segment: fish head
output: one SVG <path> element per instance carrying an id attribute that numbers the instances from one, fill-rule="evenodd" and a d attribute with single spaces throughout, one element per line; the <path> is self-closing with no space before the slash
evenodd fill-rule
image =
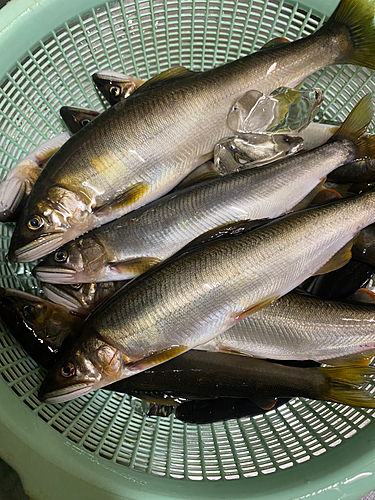
<path id="1" fill-rule="evenodd" d="M 92 79 L 105 98 L 112 106 L 116 104 L 127 97 L 143 84 L 143 81 L 134 77 L 111 71 L 101 71 L 92 75 Z"/>
<path id="2" fill-rule="evenodd" d="M 49 299 L 56 303 L 65 305 L 68 309 L 77 313 L 88 315 L 101 302 L 100 298 L 100 286 L 103 283 L 85 283 L 63 284 L 57 284 L 43 283 L 43 291 Z"/>
<path id="3" fill-rule="evenodd" d="M 99 280 L 105 276 L 106 266 L 108 262 L 108 258 L 104 246 L 94 237 L 82 237 L 68 243 L 49 255 L 40 263 L 34 268 L 33 273 L 36 278 L 44 282 L 59 284 L 88 283 Z"/>
<path id="4" fill-rule="evenodd" d="M 65 402 L 110 384 L 126 376 L 126 362 L 124 357 L 120 351 L 114 346 L 108 343 L 98 334 L 89 332 L 82 335 L 70 346 L 66 346 L 63 354 L 48 373 L 39 391 L 39 397 L 46 402 L 55 403 Z"/>
<path id="5" fill-rule="evenodd" d="M 304 141 L 301 137 L 284 134 L 274 134 L 272 137 L 275 144 L 275 152 L 284 152 L 285 155 L 294 154 L 303 149 L 304 145 Z"/>
<path id="6" fill-rule="evenodd" d="M 7 177 L 0 185 L 0 222 L 13 222 L 17 220 L 19 215 L 20 210 L 24 202 L 25 197 L 29 195 L 34 184 L 41 171 L 42 170 L 38 164 L 31 160 L 24 160 L 8 173 Z"/>
<path id="7" fill-rule="evenodd" d="M 53 186 L 46 191 L 44 196 L 33 195 L 33 190 L 18 221 L 10 243 L 8 257 L 10 261 L 23 262 L 30 262 L 43 257 L 58 248 L 66 242 L 72 240 L 90 229 L 91 216 L 91 210 L 86 198 L 78 193 L 59 186 Z"/>
<path id="8" fill-rule="evenodd" d="M 76 331 L 78 327 L 82 322 L 81 318 L 72 315 L 66 308 L 27 293 L 17 290 L 0 288 L 0 316 L 9 329 L 26 349 L 30 355 L 44 366 L 50 365 L 63 341 L 72 332 Z"/>

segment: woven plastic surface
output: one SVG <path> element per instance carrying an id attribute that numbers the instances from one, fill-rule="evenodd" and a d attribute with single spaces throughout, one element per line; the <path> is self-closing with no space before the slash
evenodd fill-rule
<path id="1" fill-rule="evenodd" d="M 14 68 L 0 84 L 0 153 L 1 177 L 38 144 L 63 130 L 58 109 L 63 105 L 75 105 L 100 109 L 104 106 L 91 81 L 90 75 L 98 69 L 112 69 L 146 79 L 173 65 L 182 65 L 195 70 L 204 70 L 245 55 L 259 48 L 276 35 L 293 39 L 313 33 L 325 21 L 319 14 L 291 2 L 232 1 L 151 0 L 126 3 L 106 3 L 63 24 L 37 45 L 29 48 L 24 59 L 14 62 Z M 64 404 L 54 405 L 41 403 L 36 395 L 44 373 L 0 324 L 0 383 L 6 383 L 24 403 L 25 412 L 33 412 L 49 426 L 92 454 L 148 474 L 199 481 L 235 480 L 266 474 L 282 474 L 282 470 L 313 460 L 354 436 L 374 418 L 375 411 L 354 409 L 339 405 L 297 399 L 265 416 L 200 426 L 185 425 L 174 419 L 144 418 L 140 404 L 127 396 L 101 390 Z M 329 68 L 306 79 L 305 86 L 320 86 L 325 92 L 325 103 L 318 119 L 344 119 L 348 112 L 367 91 L 374 91 L 370 70 L 346 66 Z M 13 225 L 0 224 L 0 285 L 40 293 L 27 264 L 8 267 L 5 257 Z"/>

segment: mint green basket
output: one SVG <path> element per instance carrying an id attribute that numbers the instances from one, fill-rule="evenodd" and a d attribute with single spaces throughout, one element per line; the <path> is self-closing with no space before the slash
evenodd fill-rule
<path id="1" fill-rule="evenodd" d="M 138 405 L 127 396 L 101 390 L 64 404 L 48 406 L 37 399 L 37 391 L 44 373 L 15 341 L 6 329 L 0 325 L 0 456 L 18 471 L 27 494 L 35 500 L 190 499 L 305 499 L 315 496 L 320 500 L 356 499 L 375 487 L 375 432 L 374 411 L 349 408 L 341 405 L 296 399 L 268 415 L 201 426 L 185 425 L 174 419 L 144 418 Z M 196 70 L 203 70 L 247 54 L 261 47 L 271 38 L 281 35 L 293 39 L 310 34 L 317 29 L 336 6 L 338 0 L 306 0 L 302 3 L 254 0 L 128 0 L 104 3 L 94 0 L 12 0 L 0 12 L 0 153 L 1 177 L 39 143 L 63 131 L 58 109 L 63 105 L 76 105 L 100 109 L 103 105 L 92 84 L 90 75 L 98 69 L 113 69 L 146 79 L 172 65 L 183 65 Z M 325 91 L 326 105 L 319 119 L 342 119 L 366 91 L 374 91 L 373 73 L 365 69 L 347 66 L 329 68 L 310 77 L 305 84 L 319 86 Z M 1 229 L 0 285 L 39 292 L 27 264 L 9 269 L 4 261 L 13 226 L 2 224 Z"/>

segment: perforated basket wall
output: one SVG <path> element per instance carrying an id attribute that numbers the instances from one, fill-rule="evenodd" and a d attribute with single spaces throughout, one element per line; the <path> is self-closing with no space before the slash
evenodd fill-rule
<path id="1" fill-rule="evenodd" d="M 25 57 L 16 62 L 0 83 L 0 152 L 1 178 L 25 155 L 43 141 L 63 131 L 58 109 L 63 105 L 74 105 L 101 109 L 104 105 L 94 88 L 90 75 L 98 69 L 112 69 L 146 79 L 173 65 L 182 65 L 195 70 L 204 70 L 245 55 L 258 49 L 273 37 L 281 36 L 293 39 L 311 34 L 323 23 L 325 17 L 294 2 L 231 0 L 194 1 L 190 0 L 142 0 L 131 2 L 110 2 L 82 13 L 59 26 L 35 46 L 25 48 Z M 202 426 L 184 425 L 173 418 L 144 417 L 137 403 L 131 402 L 129 397 L 101 390 L 64 404 L 53 405 L 41 403 L 36 395 L 44 373 L 1 325 L 0 335 L 0 384 L 8 385 L 23 403 L 22 412 L 36 414 L 41 422 L 91 454 L 149 475 L 156 475 L 191 481 L 249 481 L 249 497 L 252 477 L 269 474 L 279 475 L 281 482 L 285 468 L 299 468 L 303 462 L 320 460 L 320 455 L 327 454 L 347 440 L 355 440 L 358 432 L 373 421 L 375 413 L 339 405 L 297 399 L 267 415 Z M 318 119 L 342 120 L 365 92 L 374 90 L 371 72 L 361 67 L 331 67 L 308 78 L 304 86 L 319 86 L 325 91 L 325 103 Z M 0 224 L 0 285 L 39 293 L 37 284 L 30 275 L 30 265 L 20 265 L 10 269 L 4 261 L 13 226 Z"/>

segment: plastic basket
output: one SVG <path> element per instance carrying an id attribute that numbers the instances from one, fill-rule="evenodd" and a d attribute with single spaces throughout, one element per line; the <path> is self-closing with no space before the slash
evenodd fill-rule
<path id="1" fill-rule="evenodd" d="M 374 411 L 349 408 L 341 405 L 296 399 L 268 415 L 201 426 L 185 425 L 173 419 L 144 418 L 137 404 L 127 396 L 101 390 L 64 404 L 47 405 L 39 401 L 36 394 L 44 373 L 0 324 L 0 456 L 19 472 L 26 492 L 35 500 L 98 499 L 228 499 L 300 499 L 315 496 L 322 500 L 355 499 L 374 488 L 375 430 Z M 336 6 L 337 1 L 306 0 L 302 3 L 253 0 L 140 0 L 105 3 L 93 0 L 12 0 L 0 13 L 0 163 L 2 176 L 39 143 L 63 130 L 58 109 L 63 105 L 76 105 L 100 109 L 102 105 L 89 76 L 98 69 L 112 69 L 147 78 L 175 64 L 203 70 L 247 54 L 278 35 L 293 39 L 310 34 L 317 29 Z M 326 93 L 325 105 L 319 118 L 341 120 L 366 91 L 374 91 L 373 74 L 362 67 L 331 67 L 308 78 L 306 85 L 320 86 Z M 4 261 L 13 225 L 1 224 L 0 229 L 0 285 L 38 292 L 27 265 L 20 265 L 11 272 Z"/>

